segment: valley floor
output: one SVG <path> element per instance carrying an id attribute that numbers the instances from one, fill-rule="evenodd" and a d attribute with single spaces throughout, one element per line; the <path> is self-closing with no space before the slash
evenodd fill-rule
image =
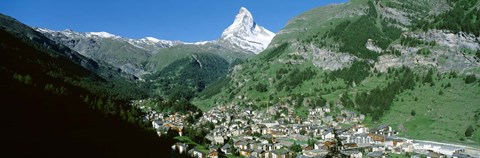
<path id="1" fill-rule="evenodd" d="M 262 111 L 256 111 L 234 105 L 224 105 L 215 107 L 204 113 L 200 119 L 191 125 L 187 119 L 191 114 L 184 114 L 176 113 L 167 115 L 159 113 L 142 106 L 149 114 L 146 118 L 150 120 L 160 135 L 173 131 L 182 137 L 176 137 L 181 143 L 174 144 L 172 148 L 185 152 L 195 157 L 218 155 L 234 156 L 271 157 L 282 156 L 293 157 L 301 155 L 308 157 L 322 156 L 328 154 L 338 141 L 342 142 L 342 154 L 355 157 L 372 156 L 376 154 L 385 155 L 401 155 L 407 157 L 418 155 L 430 156 L 436 154 L 449 156 L 470 155 L 476 157 L 480 156 L 479 146 L 469 145 L 461 145 L 422 140 L 417 140 L 399 137 L 402 133 L 393 130 L 392 126 L 384 125 L 370 127 L 362 125 L 365 120 L 365 116 L 345 109 L 336 109 L 328 107 L 309 109 L 307 118 L 293 117 L 294 109 L 287 106 L 274 106 Z M 209 141 L 195 142 L 192 139 L 200 131 L 205 131 L 204 139 Z"/>

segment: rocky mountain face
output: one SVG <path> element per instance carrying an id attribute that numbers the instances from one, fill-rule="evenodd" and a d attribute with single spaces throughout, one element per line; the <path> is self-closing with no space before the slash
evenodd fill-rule
<path id="1" fill-rule="evenodd" d="M 65 44 L 71 47 L 79 49 L 81 54 L 88 55 L 92 55 L 86 53 L 92 53 L 91 50 L 87 50 L 90 48 L 84 48 L 87 46 L 96 44 L 97 46 L 102 44 L 95 43 L 95 40 L 106 40 L 104 39 L 114 40 L 120 42 L 124 42 L 129 44 L 148 53 L 153 54 L 159 49 L 171 47 L 175 45 L 181 44 L 184 42 L 178 41 L 159 40 L 153 37 L 147 37 L 140 39 L 130 39 L 111 34 L 107 32 L 90 32 L 82 33 L 73 31 L 68 29 L 63 31 L 56 31 L 43 28 L 36 28 L 34 29 L 46 35 L 56 41 L 60 41 Z"/>
<path id="2" fill-rule="evenodd" d="M 103 61 L 96 61 L 84 56 L 84 55 L 66 46 L 61 44 L 57 44 L 57 42 L 50 39 L 43 34 L 36 31 L 30 27 L 12 18 L 2 14 L 0 14 L 0 27 L 4 30 L 14 35 L 18 38 L 23 39 L 27 41 L 32 45 L 36 47 L 46 47 L 52 51 L 44 51 L 55 57 L 64 57 L 68 59 L 74 63 L 78 64 L 90 71 L 94 72 L 103 77 L 108 79 L 111 78 L 124 77 L 130 79 L 134 79 L 134 76 L 120 72 L 119 73 L 118 69 Z"/>
<path id="3" fill-rule="evenodd" d="M 68 57 L 74 62 L 80 64 L 88 69 L 92 70 L 97 67 L 97 63 L 84 57 L 76 52 L 72 50 L 67 47 L 63 47 L 55 44 L 55 42 L 47 38 L 40 33 L 37 32 L 32 29 L 31 28 L 12 18 L 2 14 L 0 14 L 1 28 L 6 31 L 18 36 L 22 38 L 28 38 L 40 44 L 48 47 L 59 52 L 48 52 L 53 56 L 63 56 Z"/>
<path id="4" fill-rule="evenodd" d="M 143 67 L 142 63 L 146 63 L 149 57 L 156 53 L 159 49 L 166 48 L 182 43 L 178 41 L 173 41 L 159 40 L 152 37 L 148 37 L 140 39 L 128 39 L 105 32 L 92 32 L 82 33 L 69 30 L 59 31 L 55 31 L 42 28 L 36 28 L 36 30 L 42 33 L 49 38 L 74 50 L 87 57 L 97 61 L 103 61 L 113 65 L 118 68 L 119 68 L 124 72 L 134 75 L 138 77 L 148 73 Z"/>
<path id="5" fill-rule="evenodd" d="M 392 48 L 400 52 L 402 56 L 386 55 L 380 56 L 378 62 L 375 63 L 375 69 L 385 72 L 388 68 L 405 66 L 414 68 L 415 67 L 434 67 L 444 73 L 452 71 L 459 72 L 463 74 L 474 74 L 480 77 L 480 73 L 479 69 L 480 65 L 480 59 L 475 54 L 476 50 L 480 50 L 480 37 L 476 37 L 472 34 L 462 33 L 456 33 L 446 30 L 435 30 L 437 29 L 424 32 L 407 32 L 403 35 L 422 41 L 429 43 L 435 43 L 435 46 L 431 47 L 419 46 L 404 46 L 400 44 L 392 45 Z"/>
<path id="6" fill-rule="evenodd" d="M 223 32 L 221 38 L 217 40 L 192 43 L 187 43 L 179 41 L 160 40 L 152 37 L 147 37 L 140 39 L 131 39 L 122 37 L 105 32 L 91 32 L 81 33 L 70 30 L 58 31 L 49 30 L 44 28 L 35 28 L 37 31 L 42 33 L 49 38 L 74 50 L 87 57 L 97 61 L 104 61 L 115 66 L 124 72 L 139 77 L 157 72 L 176 60 L 189 57 L 195 53 L 210 53 L 218 55 L 231 63 L 237 59 L 243 60 L 265 49 L 268 45 L 275 34 L 256 24 L 253 20 L 253 16 L 247 9 L 242 7 L 233 24 Z"/>
<path id="7" fill-rule="evenodd" d="M 275 34 L 261 26 L 257 24 L 254 20 L 252 15 L 246 8 L 242 7 L 239 12 L 236 16 L 234 21 L 222 34 L 220 39 L 218 40 L 220 44 L 225 45 L 232 48 L 240 50 L 245 50 L 251 53 L 257 54 L 266 49 L 272 39 L 275 35 Z"/>

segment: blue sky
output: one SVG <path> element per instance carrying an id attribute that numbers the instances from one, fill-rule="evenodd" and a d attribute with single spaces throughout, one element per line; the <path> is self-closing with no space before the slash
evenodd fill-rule
<path id="1" fill-rule="evenodd" d="M 233 22 L 234 18 L 240 7 L 246 7 L 253 15 L 256 22 L 273 32 L 279 31 L 293 17 L 316 7 L 336 3 L 346 2 L 348 0 L 2 0 L 0 3 L 0 13 L 11 16 L 28 25 L 57 30 L 71 29 L 75 31 L 84 32 L 106 31 L 107 32 L 129 38 L 141 38 L 150 36 L 161 39 L 186 41 L 191 42 L 217 39 L 225 29 Z"/>

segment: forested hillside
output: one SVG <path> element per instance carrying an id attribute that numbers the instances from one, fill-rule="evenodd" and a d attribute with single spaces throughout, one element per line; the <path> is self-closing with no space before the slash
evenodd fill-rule
<path id="1" fill-rule="evenodd" d="M 8 145 L 4 149 L 4 154 L 14 157 L 88 157 L 92 156 L 109 157 L 158 157 L 158 153 L 153 151 L 166 146 L 161 144 L 155 132 L 149 131 L 142 119 L 140 110 L 128 106 L 128 99 L 133 99 L 147 95 L 127 81 L 109 82 L 96 74 L 73 62 L 61 52 L 39 44 L 21 34 L 12 35 L 8 28 L 3 27 L 0 32 L 0 71 L 2 75 L 0 87 L 3 91 L 1 97 L 3 107 L 1 121 L 5 128 L 1 132 L 4 137 L 0 140 Z"/>

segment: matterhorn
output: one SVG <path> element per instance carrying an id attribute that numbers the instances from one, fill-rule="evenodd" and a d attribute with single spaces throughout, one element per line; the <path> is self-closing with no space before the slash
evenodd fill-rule
<path id="1" fill-rule="evenodd" d="M 236 49 L 247 51 L 251 53 L 257 54 L 267 48 L 272 39 L 275 35 L 274 33 L 257 24 L 254 20 L 252 15 L 245 7 L 241 7 L 233 23 L 228 28 L 224 30 L 219 41 L 223 45 Z"/>

